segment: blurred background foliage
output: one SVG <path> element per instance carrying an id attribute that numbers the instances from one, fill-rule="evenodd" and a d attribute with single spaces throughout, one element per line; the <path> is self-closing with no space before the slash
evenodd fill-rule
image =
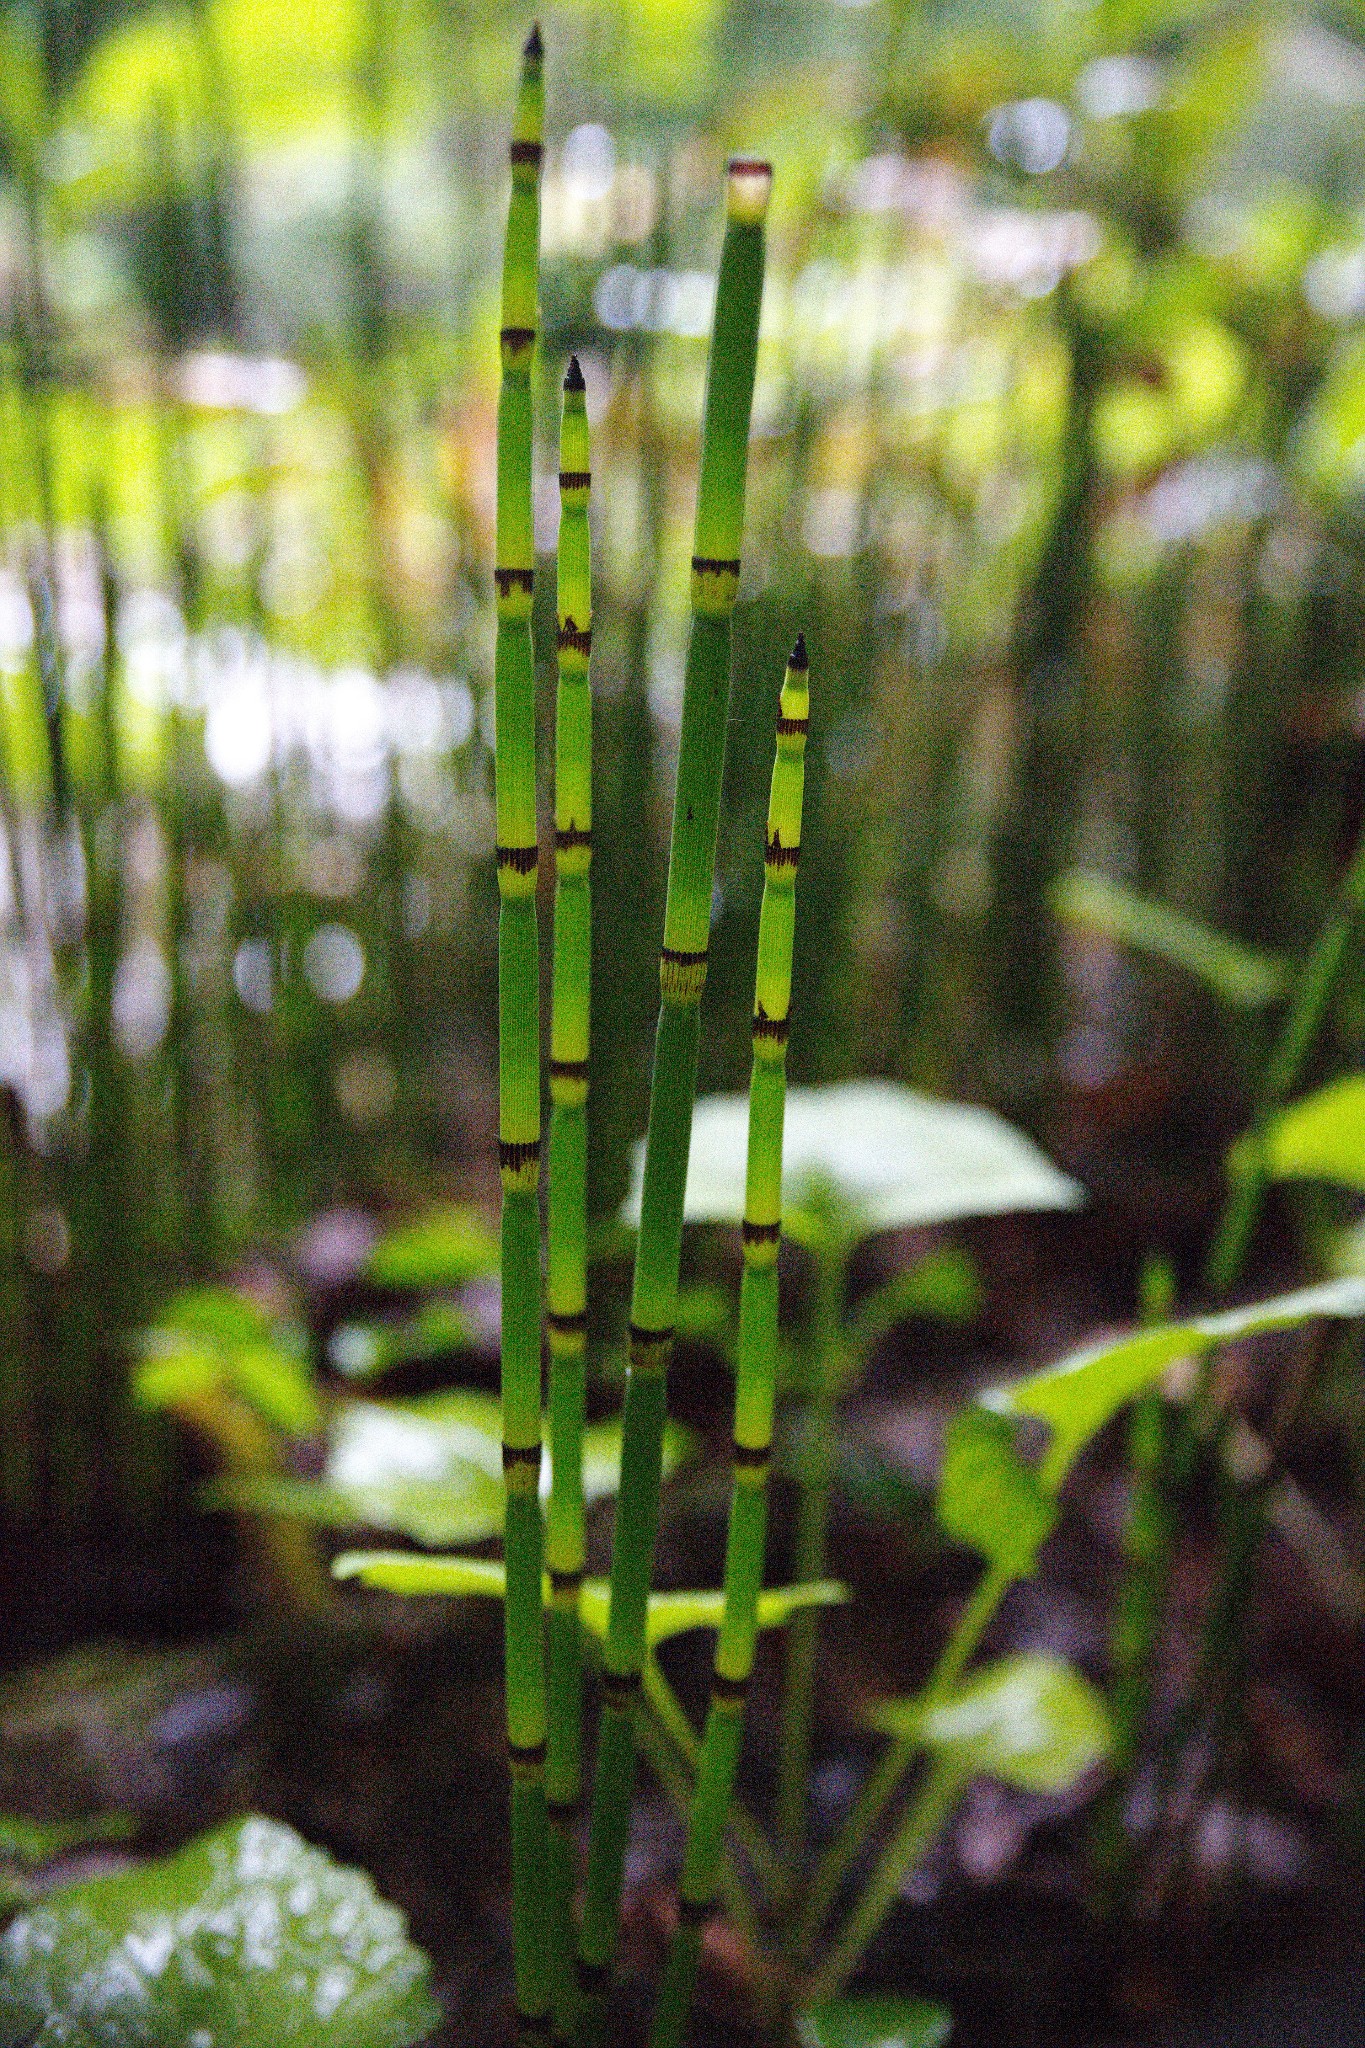
<path id="1" fill-rule="evenodd" d="M 1365 15 L 1357 8 L 1135 0 L 867 0 L 568 0 L 542 11 L 549 54 L 538 544 L 555 545 L 555 395 L 569 349 L 584 362 L 595 448 L 598 839 L 592 1208 L 614 1211 L 643 1116 L 672 757 L 679 714 L 696 439 L 726 153 L 769 153 L 777 173 L 701 1086 L 736 1087 L 744 1071 L 773 700 L 796 627 L 811 644 L 813 724 L 791 1072 L 803 1082 L 874 1072 L 997 1104 L 1178 1259 L 1208 1223 L 1223 1142 L 1240 1125 L 1292 959 L 1315 930 L 1359 822 L 1365 486 Z M 8 1110 L 0 1175 L 0 1494 L 15 1520 L 157 1511 L 161 1440 L 124 1413 L 125 1332 L 167 1289 L 322 1210 L 491 1191 L 494 934 L 490 755 L 496 291 L 507 105 L 525 10 L 447 0 L 197 0 L 187 6 L 28 0 L 0 8 L 0 1078 Z M 1053 886 L 1078 868 L 1270 955 L 1258 997 L 1222 1005 L 1174 956 L 1133 955 Z M 1365 976 L 1347 976 L 1323 1066 L 1365 1022 Z M 552 687 L 553 578 L 537 594 L 547 711 Z"/>

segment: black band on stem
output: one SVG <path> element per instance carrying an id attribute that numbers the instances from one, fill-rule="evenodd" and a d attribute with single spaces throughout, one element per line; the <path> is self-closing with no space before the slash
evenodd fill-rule
<path id="1" fill-rule="evenodd" d="M 741 1225 L 741 1238 L 743 1244 L 774 1244 L 780 1241 L 782 1227 L 780 1221 L 757 1223 L 745 1219 Z"/>
<path id="2" fill-rule="evenodd" d="M 500 844 L 495 847 L 497 865 L 500 869 L 508 868 L 523 875 L 533 872 L 538 864 L 538 847 L 535 843 L 528 846 L 509 846 Z"/>
<path id="3" fill-rule="evenodd" d="M 547 1312 L 546 1317 L 547 1328 L 553 1333 L 567 1336 L 585 1334 L 587 1325 L 586 1310 L 569 1313 Z"/>

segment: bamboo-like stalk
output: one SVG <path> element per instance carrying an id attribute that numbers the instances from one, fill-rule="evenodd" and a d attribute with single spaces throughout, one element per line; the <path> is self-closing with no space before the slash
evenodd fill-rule
<path id="1" fill-rule="evenodd" d="M 616 1942 L 621 1882 L 634 1776 L 634 1713 L 645 1646 L 645 1622 L 659 1507 L 666 1370 L 673 1342 L 684 1194 L 697 1063 L 700 998 L 705 977 L 730 680 L 731 617 L 739 582 L 749 430 L 764 263 L 764 224 L 772 177 L 768 165 L 741 159 L 730 163 L 727 185 L 727 224 L 719 275 L 704 419 L 692 572 L 692 628 L 688 647 L 660 974 L 661 994 L 631 1309 L 630 1354 L 623 1421 L 622 1472 L 613 1543 L 610 1611 L 579 1968 L 584 2038 L 600 2031 Z"/>
<path id="2" fill-rule="evenodd" d="M 535 702 L 531 619 L 534 578 L 531 375 L 536 339 L 543 107 L 542 42 L 536 27 L 526 42 L 510 153 L 512 185 L 506 233 L 500 342 L 502 377 L 498 414 L 495 698 L 497 867 L 499 891 L 499 1155 L 502 1186 L 502 1419 L 506 1506 L 506 1711 L 510 1774 L 517 2027 L 520 2040 L 543 2038 L 549 2014 L 549 1982 L 542 1895 L 546 1840 L 545 1807 L 546 1715 L 542 1597 L 541 1450 L 539 1153 L 540 1115 Z"/>
<path id="3" fill-rule="evenodd" d="M 752 1032 L 753 1040 L 735 1413 L 734 1466 L 725 1569 L 723 1612 L 679 1890 L 679 1915 L 654 2018 L 651 2048 L 680 2048 L 690 2010 L 705 1922 L 713 1911 L 742 1737 L 744 1706 L 752 1674 L 766 1545 L 769 1468 L 777 1376 L 782 1155 L 797 866 L 799 861 L 808 709 L 807 652 L 800 637 L 790 659 L 782 687 L 768 815 Z"/>
<path id="4" fill-rule="evenodd" d="M 561 498 L 557 587 L 558 690 L 556 720 L 555 840 L 556 870 L 551 1038 L 547 1316 L 552 1480 L 546 1532 L 546 1556 L 551 1592 L 548 1631 L 549 1724 L 546 1775 L 553 1996 L 556 2039 L 571 2040 L 575 2005 L 573 1974 L 576 1827 L 581 1800 L 582 1643 L 577 1601 L 586 1559 L 582 1464 L 586 1363 L 586 1112 L 589 1076 L 591 894 L 591 570 L 588 510 L 591 476 L 584 379 L 576 357 L 571 357 L 564 382 L 559 479 Z"/>

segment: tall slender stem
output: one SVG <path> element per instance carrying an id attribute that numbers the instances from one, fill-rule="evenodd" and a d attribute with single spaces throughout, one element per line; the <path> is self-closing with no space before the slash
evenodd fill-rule
<path id="1" fill-rule="evenodd" d="M 850 1246 L 842 1234 L 836 1234 L 831 1218 L 817 1245 L 814 1313 L 806 1350 L 808 1369 L 800 1451 L 800 1482 L 791 1576 L 794 1583 L 814 1582 L 824 1576 L 834 1469 L 837 1404 L 847 1368 L 841 1326 Z M 777 1803 L 778 1838 L 789 1893 L 796 1889 L 805 1836 L 808 1782 L 814 1718 L 814 1696 L 819 1620 L 814 1608 L 794 1615 L 787 1637 Z"/>
<path id="2" fill-rule="evenodd" d="M 1237 1285 L 1259 1215 L 1266 1185 L 1264 1150 L 1269 1120 L 1298 1082 L 1336 988 L 1350 939 L 1365 908 L 1365 836 L 1363 832 L 1339 884 L 1335 900 L 1298 979 L 1284 1023 L 1263 1075 L 1254 1114 L 1248 1162 L 1230 1190 L 1205 1273 L 1209 1291 L 1217 1299 Z"/>
<path id="3" fill-rule="evenodd" d="M 498 415 L 495 697 L 497 866 L 499 890 L 499 1155 L 502 1186 L 502 1420 L 506 1507 L 506 1714 L 511 1786 L 513 1917 L 518 2037 L 526 2042 L 543 2038 L 551 2001 L 542 1886 L 546 1851 L 545 1780 L 547 1728 L 542 1605 L 540 1232 L 538 1202 L 540 1117 L 538 928 L 535 896 L 538 858 L 535 775 L 535 698 L 531 621 L 534 575 L 532 504 L 532 371 L 536 339 L 543 108 L 542 43 L 536 28 L 525 45 L 511 150 L 512 187 L 506 234 L 500 345 L 502 378 Z"/>
<path id="4" fill-rule="evenodd" d="M 749 429 L 765 251 L 764 224 L 772 176 L 768 166 L 738 159 L 728 169 L 726 232 L 720 268 L 704 418 L 691 588 L 693 618 L 687 658 L 660 975 L 661 994 L 631 1311 L 630 1354 L 623 1420 L 621 1485 L 613 1541 L 610 1608 L 585 1904 L 579 1951 L 582 2038 L 600 2034 L 617 1936 L 620 1894 L 634 1775 L 634 1714 L 645 1647 L 645 1620 L 658 1518 L 666 1369 L 673 1341 L 684 1194 L 697 1063 L 699 1002 L 705 977 L 730 680 L 731 616 L 739 584 Z"/>
<path id="5" fill-rule="evenodd" d="M 895 1738 L 866 1782 L 841 1831 L 819 1865 L 798 1929 L 795 1947 L 799 1957 L 808 1954 L 826 1914 L 858 1852 L 879 1823 L 923 1744 L 915 1734 Z M 1014 1578 L 1008 1568 L 996 1562 L 983 1574 L 961 1614 L 920 1698 L 925 1707 L 943 1699 L 953 1690 Z"/>
<path id="6" fill-rule="evenodd" d="M 924 1780 L 899 1829 L 886 1847 L 834 1947 L 803 1988 L 800 2003 L 814 2007 L 841 1990 L 885 1918 L 908 1869 L 927 1851 L 939 1834 L 962 1789 L 961 1766 L 934 1761 L 926 1771 Z"/>
<path id="7" fill-rule="evenodd" d="M 733 1484 L 726 1554 L 723 1611 L 679 1889 L 679 1915 L 654 2020 L 651 2048 L 680 2048 L 693 1995 L 704 1926 L 714 1909 L 755 1653 L 758 1599 L 764 1575 L 770 1462 L 777 1375 L 782 1159 L 796 880 L 800 849 L 808 701 L 806 648 L 803 637 L 796 643 L 783 681 L 768 815 L 754 1008 L 735 1416 Z"/>
<path id="8" fill-rule="evenodd" d="M 588 507 L 591 477 L 584 379 L 576 357 L 571 357 L 564 383 L 559 476 L 561 499 L 557 586 L 558 634 L 555 812 L 556 872 L 551 1040 L 547 1314 L 552 1483 L 545 1537 L 551 1591 L 548 1649 L 550 1715 L 546 1772 L 555 2037 L 571 2040 L 575 2008 L 573 1904 L 577 1821 L 581 1797 L 582 1646 L 578 1599 L 586 1557 L 582 1466 L 586 1357 L 586 1110 L 589 1082 L 591 907 L 591 571 Z"/>

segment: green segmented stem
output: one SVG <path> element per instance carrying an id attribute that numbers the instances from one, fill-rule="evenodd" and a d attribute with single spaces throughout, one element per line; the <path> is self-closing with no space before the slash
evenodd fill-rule
<path id="1" fill-rule="evenodd" d="M 582 1440 L 585 1406 L 586 1316 L 586 1114 L 590 1025 L 591 857 L 591 569 L 589 524 L 590 456 L 584 380 L 576 357 L 571 357 L 564 382 L 560 451 L 555 822 L 556 870 L 550 1081 L 547 1319 L 550 1357 L 549 1399 L 552 1477 L 545 1554 L 552 1584 L 548 1645 L 549 1724 L 546 1779 L 549 1826 L 549 1881 L 555 2037 L 571 2040 L 575 2009 L 573 1903 L 575 1884 L 575 1834 L 581 1796 L 582 1647 L 577 1595 L 585 1563 Z"/>
<path id="2" fill-rule="evenodd" d="M 645 1646 L 645 1619 L 658 1517 L 666 1369 L 673 1338 L 684 1196 L 697 1061 L 699 1004 L 705 975 L 730 679 L 731 615 L 738 588 L 749 433 L 764 264 L 764 224 L 772 174 L 766 164 L 735 160 L 727 178 L 727 216 L 708 373 L 691 585 L 693 619 L 687 657 L 660 976 L 661 992 L 631 1311 L 630 1354 L 623 1419 L 621 1484 L 613 1540 L 610 1615 L 604 1657 L 605 1702 L 599 1738 L 585 1907 L 579 1949 L 584 2039 L 603 2024 L 603 1998 L 616 1943 L 621 1880 L 634 1770 L 634 1710 Z"/>
<path id="3" fill-rule="evenodd" d="M 506 1491 L 506 1711 L 511 1779 L 514 1950 L 518 2038 L 543 2039 L 549 2023 L 549 1959 L 542 1890 L 546 1856 L 545 1768 L 547 1731 L 542 1588 L 541 1453 L 539 1152 L 540 1148 L 539 1004 L 534 674 L 531 623 L 534 571 L 531 374 L 536 340 L 543 89 L 541 38 L 534 28 L 525 46 L 510 156 L 512 185 L 505 244 L 500 345 L 502 376 L 498 413 L 495 697 L 497 866 L 499 893 L 499 1154 L 502 1185 L 502 1421 Z"/>
<path id="4" fill-rule="evenodd" d="M 736 1397 L 734 1477 L 726 1556 L 723 1612 L 679 1890 L 679 1918 L 654 2018 L 651 2048 L 680 2048 L 696 1980 L 703 1927 L 715 1905 L 726 1824 L 741 1747 L 744 1706 L 753 1666 L 766 1543 L 768 1488 L 778 1354 L 778 1249 L 781 1231 L 782 1150 L 797 866 L 799 861 L 808 709 L 807 656 L 803 637 L 793 650 L 782 688 L 769 808 L 755 990 Z"/>

